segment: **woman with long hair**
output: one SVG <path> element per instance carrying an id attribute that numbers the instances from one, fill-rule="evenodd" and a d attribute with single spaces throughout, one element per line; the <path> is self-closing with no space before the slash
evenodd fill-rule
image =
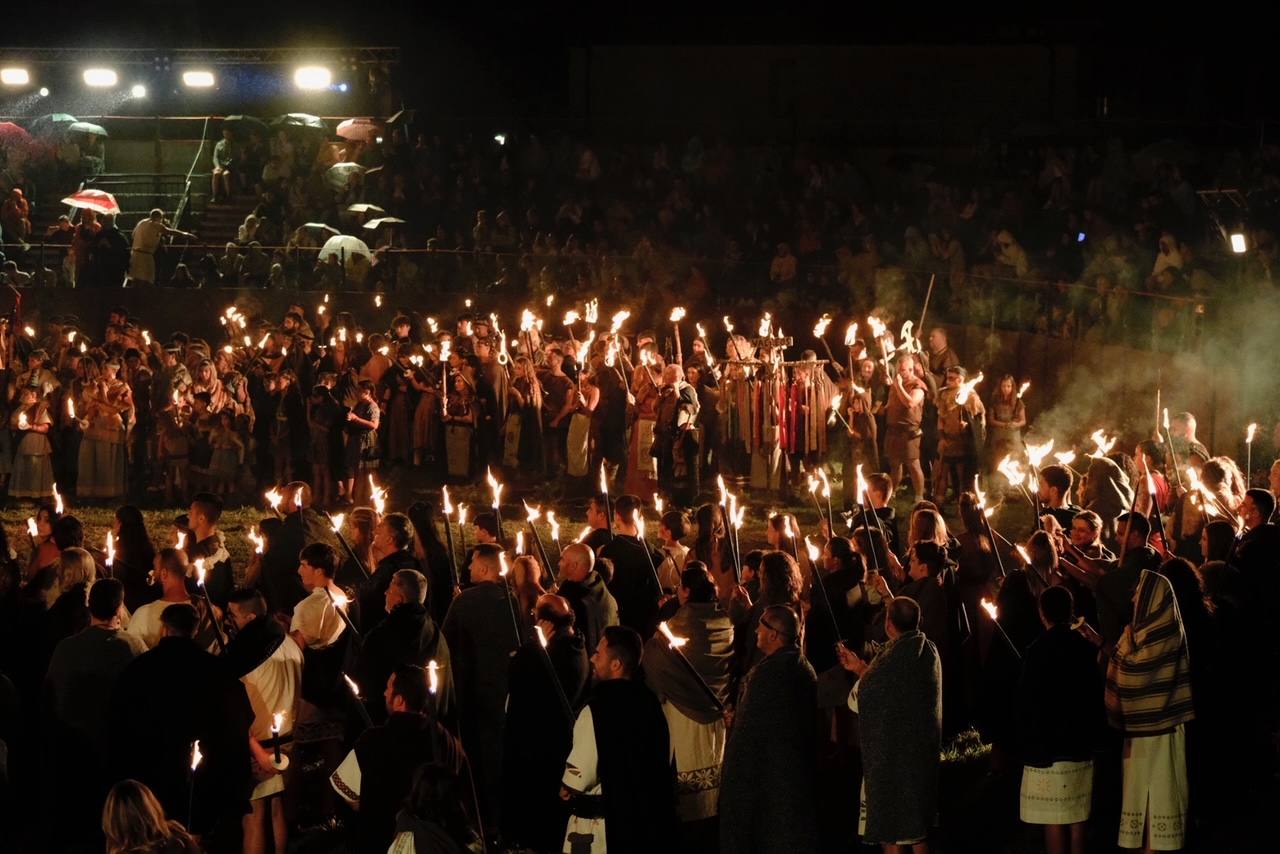
<path id="1" fill-rule="evenodd" d="M 717 504 L 704 504 L 696 510 L 695 519 L 697 530 L 695 540 L 686 556 L 685 567 L 694 561 L 703 562 L 711 572 L 723 601 L 734 586 L 733 568 L 727 540 L 728 532 L 723 508 Z"/>
<path id="2" fill-rule="evenodd" d="M 452 599 L 455 586 L 453 563 L 447 547 L 440 539 L 435 523 L 436 513 L 434 505 L 425 501 L 416 501 L 405 510 L 415 530 L 415 540 L 412 551 L 428 580 L 429 612 L 438 625 L 442 624 Z M 449 524 L 447 518 L 444 523 Z"/>
<path id="3" fill-rule="evenodd" d="M 990 465 L 1009 454 L 1018 455 L 1022 453 L 1024 448 L 1022 432 L 1027 422 L 1025 407 L 1022 400 L 1017 396 L 1013 375 L 1006 374 L 1000 378 L 991 396 L 988 408 L 988 421 L 987 448 Z"/>
<path id="4" fill-rule="evenodd" d="M 123 505 L 116 510 L 112 529 L 115 545 L 115 556 L 110 573 L 124 584 L 126 608 L 131 612 L 157 598 L 157 592 L 149 582 L 156 552 L 149 536 L 144 518 L 140 510 L 132 505 Z"/>
<path id="5" fill-rule="evenodd" d="M 181 824 L 174 820 L 168 819 L 160 802 L 146 785 L 133 779 L 126 779 L 115 784 L 107 794 L 102 813 L 102 829 L 105 836 L 107 854 L 199 854 L 201 848 Z"/>
<path id="6" fill-rule="evenodd" d="M 350 512 L 347 518 L 348 528 L 348 543 L 367 573 L 372 573 L 377 561 L 373 553 L 374 532 L 377 524 L 376 512 L 370 507 L 357 507 Z M 335 579 L 341 587 L 357 587 L 366 580 L 366 576 L 356 565 L 349 555 L 344 555 L 344 560 Z"/>

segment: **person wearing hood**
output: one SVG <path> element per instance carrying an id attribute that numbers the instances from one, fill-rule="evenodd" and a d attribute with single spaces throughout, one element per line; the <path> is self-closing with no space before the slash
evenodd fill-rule
<path id="1" fill-rule="evenodd" d="M 1149 850 L 1179 850 L 1185 844 L 1189 795 L 1186 759 L 1186 724 L 1195 718 L 1188 646 L 1173 588 L 1168 579 L 1156 572 L 1142 570 L 1134 597 L 1134 614 L 1115 647 L 1107 669 L 1105 697 L 1109 723 L 1124 736 L 1122 801 L 1118 845 L 1123 848 L 1143 848 Z"/>
<path id="2" fill-rule="evenodd" d="M 720 784 L 720 770 L 726 737 L 726 728 L 722 708 L 728 702 L 734 633 L 732 623 L 718 602 L 716 586 L 705 566 L 700 565 L 684 570 L 678 590 L 679 609 L 668 623 L 671 633 L 686 640 L 676 651 L 662 634 L 648 639 L 644 654 L 646 682 L 662 702 L 676 762 L 677 816 L 685 824 L 716 818 Z M 718 706 L 678 658 L 682 653 L 719 701 Z"/>
<path id="3" fill-rule="evenodd" d="M 575 630 L 573 610 L 563 597 L 546 593 L 538 598 L 534 612 L 536 623 L 548 640 L 544 651 L 535 637 L 513 655 L 508 672 L 507 723 L 504 733 L 503 772 L 504 793 L 503 842 L 536 850 L 554 850 L 563 842 L 568 815 L 566 803 L 558 797 L 558 782 L 563 771 L 563 762 L 573 745 L 573 718 L 585 701 L 590 666 L 582 634 Z"/>

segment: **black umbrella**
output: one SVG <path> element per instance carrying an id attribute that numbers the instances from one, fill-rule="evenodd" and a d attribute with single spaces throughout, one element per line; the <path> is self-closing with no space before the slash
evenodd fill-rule
<path id="1" fill-rule="evenodd" d="M 67 126 L 76 122 L 76 117 L 63 113 L 54 113 L 41 116 L 35 119 L 30 123 L 29 130 L 33 135 L 42 135 L 47 136 L 56 133 Z"/>
<path id="2" fill-rule="evenodd" d="M 328 132 L 328 126 L 322 118 L 314 115 L 299 113 L 289 113 L 274 118 L 270 124 L 274 128 L 288 127 Z"/>
<path id="3" fill-rule="evenodd" d="M 262 120 L 252 116 L 236 114 L 226 116 L 223 120 L 223 128 L 229 128 L 237 132 L 242 130 L 246 131 L 259 130 L 263 132 L 267 131 L 267 124 Z"/>

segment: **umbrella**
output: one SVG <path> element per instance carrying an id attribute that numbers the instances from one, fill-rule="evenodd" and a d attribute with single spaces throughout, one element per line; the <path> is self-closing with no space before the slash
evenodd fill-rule
<path id="1" fill-rule="evenodd" d="M 90 210 L 104 214 L 120 214 L 120 208 L 114 196 L 108 192 L 96 189 L 82 189 L 74 194 L 62 199 L 60 203 L 75 207 Z"/>
<path id="2" fill-rule="evenodd" d="M 76 117 L 63 113 L 54 113 L 41 116 L 33 120 L 30 125 L 31 133 L 37 135 L 51 135 L 59 130 L 64 126 L 77 122 Z"/>
<path id="3" fill-rule="evenodd" d="M 67 125 L 65 129 L 67 132 L 82 133 L 104 137 L 108 136 L 107 131 L 102 126 L 82 121 L 78 121 Z"/>
<path id="4" fill-rule="evenodd" d="M 382 123 L 370 118 L 351 118 L 340 123 L 337 127 L 336 132 L 339 137 L 350 140 L 364 142 L 373 142 L 382 132 Z"/>
<path id="5" fill-rule="evenodd" d="M 267 124 L 260 119 L 251 116 L 239 114 L 227 115 L 223 120 L 223 128 L 231 128 L 234 132 L 243 129 L 247 131 L 256 130 L 267 131 Z"/>
<path id="6" fill-rule="evenodd" d="M 363 225 L 365 229 L 375 230 L 385 225 L 392 225 L 405 224 L 406 221 L 397 217 L 385 217 L 370 220 Z"/>
<path id="7" fill-rule="evenodd" d="M 23 128 L 11 122 L 0 122 L 0 142 L 9 143 L 24 143 L 31 141 L 31 135 Z"/>
<path id="8" fill-rule="evenodd" d="M 300 113 L 287 113 L 273 119 L 270 123 L 272 127 L 289 127 L 328 131 L 328 127 L 324 120 L 315 115 Z"/>
<path id="9" fill-rule="evenodd" d="M 384 214 L 387 212 L 382 208 L 372 203 L 356 203 L 348 206 L 347 211 L 355 213 L 371 213 Z"/>
<path id="10" fill-rule="evenodd" d="M 402 109 L 386 120 L 387 126 L 392 126 L 412 122 L 416 114 L 416 109 L 408 108 L 410 109 Z"/>
<path id="11" fill-rule="evenodd" d="M 335 236 L 342 233 L 336 228 L 324 223 L 312 222 L 308 222 L 299 227 L 299 230 L 305 230 L 311 232 L 327 233 L 330 236 Z"/>
<path id="12" fill-rule="evenodd" d="M 357 238 L 346 235 L 337 235 L 329 238 L 321 249 L 317 257 L 319 261 L 323 261 L 332 256 L 336 256 L 341 259 L 345 255 L 346 264 L 350 265 L 356 256 L 362 255 L 369 261 L 371 253 L 367 245 Z"/>
<path id="13" fill-rule="evenodd" d="M 332 189 L 339 192 L 346 189 L 352 175 L 362 175 L 365 171 L 365 167 L 353 162 L 339 162 L 330 167 L 325 174 L 326 181 Z"/>

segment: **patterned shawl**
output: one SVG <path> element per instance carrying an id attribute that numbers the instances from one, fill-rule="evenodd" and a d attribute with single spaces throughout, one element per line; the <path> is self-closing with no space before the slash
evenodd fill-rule
<path id="1" fill-rule="evenodd" d="M 1106 705 L 1111 725 L 1129 735 L 1154 735 L 1171 731 L 1177 726 L 1194 718 L 1192 699 L 1191 668 L 1182 621 L 1170 582 L 1163 575 L 1144 569 L 1138 581 L 1133 620 L 1119 640 L 1108 667 L 1106 685 Z"/>

